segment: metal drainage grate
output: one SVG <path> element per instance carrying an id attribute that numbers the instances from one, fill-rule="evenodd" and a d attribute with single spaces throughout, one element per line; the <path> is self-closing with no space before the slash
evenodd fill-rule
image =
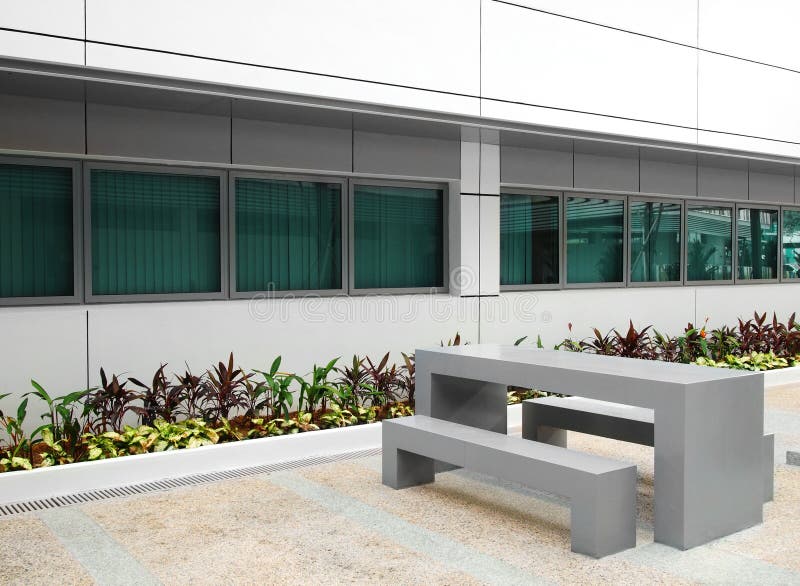
<path id="1" fill-rule="evenodd" d="M 163 491 L 213 482 L 263 474 L 267 474 L 311 466 L 380 455 L 381 448 L 369 449 L 330 455 L 318 456 L 263 465 L 167 479 L 151 482 L 83 492 L 67 495 L 0 505 L 0 517 L 92 502 Z"/>

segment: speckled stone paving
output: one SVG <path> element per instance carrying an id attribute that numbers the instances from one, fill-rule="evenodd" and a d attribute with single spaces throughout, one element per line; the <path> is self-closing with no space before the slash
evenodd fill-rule
<path id="1" fill-rule="evenodd" d="M 767 392 L 765 430 L 776 434 L 775 500 L 764 507 L 764 524 L 685 552 L 653 543 L 653 456 L 650 448 L 578 434 L 570 434 L 570 447 L 635 463 L 638 469 L 637 548 L 598 560 L 569 552 L 569 509 L 565 500 L 515 484 L 461 470 L 438 475 L 436 483 L 395 492 L 380 483 L 380 457 L 351 460 L 134 497 L 105 501 L 0 519 L 0 584 L 296 584 L 300 583 L 359 584 L 799 584 L 800 467 L 785 464 L 787 450 L 800 451 L 800 387 Z"/>

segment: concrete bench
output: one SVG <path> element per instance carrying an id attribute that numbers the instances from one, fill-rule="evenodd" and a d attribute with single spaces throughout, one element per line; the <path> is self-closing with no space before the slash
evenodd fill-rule
<path id="1" fill-rule="evenodd" d="M 654 411 L 650 409 L 578 397 L 548 397 L 523 401 L 522 411 L 522 438 L 567 448 L 567 430 L 650 446 L 654 446 Z M 774 434 L 765 434 L 763 438 L 762 446 L 764 502 L 772 501 L 774 494 Z"/>
<path id="2" fill-rule="evenodd" d="M 382 422 L 383 457 L 382 468 L 383 484 L 397 489 L 434 482 L 436 460 L 482 473 L 520 483 L 539 490 L 569 498 L 571 509 L 571 545 L 573 551 L 600 558 L 635 546 L 636 482 L 636 466 L 596 456 L 425 416 L 418 415 Z"/>

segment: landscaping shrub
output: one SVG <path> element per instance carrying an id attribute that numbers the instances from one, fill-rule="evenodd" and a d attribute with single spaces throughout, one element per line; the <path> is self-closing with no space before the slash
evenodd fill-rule
<path id="1" fill-rule="evenodd" d="M 631 320 L 625 335 L 614 329 L 604 335 L 595 327 L 592 336 L 579 340 L 568 337 L 554 347 L 561 350 L 674 362 L 737 369 L 759 371 L 800 365 L 800 327 L 793 313 L 785 323 L 780 322 L 774 313 L 770 322 L 766 313 L 760 314 L 756 312 L 752 318 L 745 321 L 739 319 L 737 328 L 725 326 L 712 330 L 708 330 L 708 318 L 700 328 L 689 323 L 681 336 L 672 337 L 656 331 L 650 326 L 637 330 Z M 572 325 L 568 324 L 568 329 L 572 334 Z"/>

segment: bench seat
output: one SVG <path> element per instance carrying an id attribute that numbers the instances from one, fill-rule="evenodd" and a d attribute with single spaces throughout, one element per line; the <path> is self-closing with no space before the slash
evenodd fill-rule
<path id="1" fill-rule="evenodd" d="M 654 411 L 650 409 L 579 397 L 546 397 L 523 401 L 522 410 L 522 438 L 567 448 L 567 430 L 650 446 L 654 446 Z M 774 494 L 774 434 L 764 434 L 762 448 L 764 492 L 764 502 L 772 501 Z"/>
<path id="2" fill-rule="evenodd" d="M 630 548 L 635 546 L 636 467 L 631 464 L 468 426 L 420 415 L 383 421 L 382 426 L 383 458 L 383 484 L 398 489 L 433 482 L 435 474 L 435 462 L 440 461 L 521 484 L 570 499 L 572 550 L 598 558 Z"/>

